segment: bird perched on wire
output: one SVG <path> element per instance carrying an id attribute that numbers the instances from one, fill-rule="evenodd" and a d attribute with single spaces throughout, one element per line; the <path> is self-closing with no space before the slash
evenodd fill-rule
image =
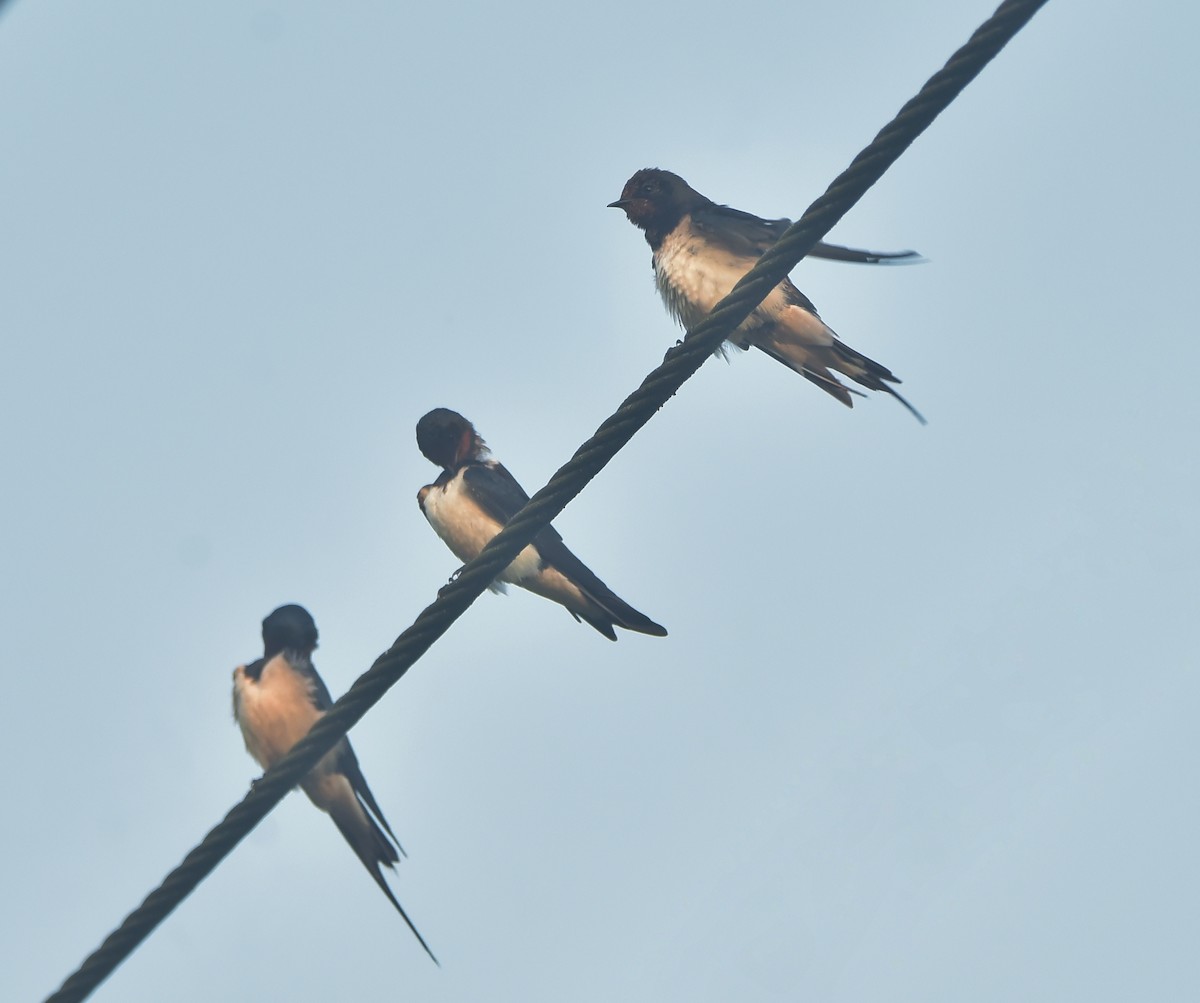
<path id="1" fill-rule="evenodd" d="M 435 482 L 419 489 L 417 502 L 432 527 L 459 559 L 466 562 L 476 557 L 505 524 L 526 504 L 530 498 L 502 464 L 489 458 L 489 450 L 470 422 L 455 411 L 439 407 L 424 415 L 417 424 L 416 439 L 423 456 L 443 469 Z M 498 577 L 498 583 L 512 583 L 563 605 L 577 620 L 583 620 L 610 639 L 617 640 L 614 626 L 654 636 L 666 636 L 667 631 L 618 597 L 568 549 L 553 526 L 545 526 Z"/>
<path id="2" fill-rule="evenodd" d="M 786 219 L 770 220 L 718 204 L 691 188 L 680 176 L 664 170 L 649 168 L 637 171 L 624 186 L 620 198 L 608 206 L 623 209 L 631 223 L 643 230 L 652 251 L 656 285 L 670 313 L 688 330 L 701 322 L 792 223 Z M 851 393 L 859 394 L 836 378 L 839 373 L 863 387 L 891 394 L 924 424 L 924 419 L 892 386 L 901 382 L 891 371 L 844 344 L 820 318 L 813 303 L 785 277 L 728 340 L 737 348 L 756 347 L 806 378 L 849 407 L 853 407 Z M 874 253 L 823 243 L 816 244 L 809 256 L 870 264 L 909 263 L 922 260 L 916 252 Z"/>
<path id="3" fill-rule="evenodd" d="M 328 691 L 310 659 L 317 645 L 318 631 L 312 616 L 302 606 L 291 604 L 276 609 L 262 622 L 263 657 L 236 669 L 233 675 L 233 711 L 250 755 L 266 770 L 277 764 L 333 704 Z M 328 813 L 351 848 L 432 959 L 438 961 L 382 876 L 381 865 L 393 869 L 403 851 L 369 788 L 348 739 L 343 737 L 302 780 L 300 785 L 315 806 Z"/>

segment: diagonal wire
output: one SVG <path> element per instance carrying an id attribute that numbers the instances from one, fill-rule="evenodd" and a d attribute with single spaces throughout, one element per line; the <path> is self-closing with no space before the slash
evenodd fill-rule
<path id="1" fill-rule="evenodd" d="M 45 1002 L 72 1003 L 85 999 L 278 803 L 319 760 L 439 638 L 531 540 L 537 531 L 555 517 L 699 368 L 711 354 L 879 178 L 938 115 L 1028 21 L 1047 0 L 1006 0 L 838 177 L 725 298 L 664 360 L 509 522 L 371 666 L 284 759 L 261 778 L 244 798 Z"/>

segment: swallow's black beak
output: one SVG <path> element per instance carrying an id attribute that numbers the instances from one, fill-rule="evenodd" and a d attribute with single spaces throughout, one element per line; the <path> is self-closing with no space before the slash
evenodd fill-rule
<path id="1" fill-rule="evenodd" d="M 625 209 L 628 205 L 632 203 L 633 199 L 626 199 L 622 198 L 608 204 L 608 208 L 616 208 Z"/>

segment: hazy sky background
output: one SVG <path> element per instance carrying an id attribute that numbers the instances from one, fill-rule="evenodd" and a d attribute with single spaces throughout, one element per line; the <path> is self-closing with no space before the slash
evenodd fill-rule
<path id="1" fill-rule="evenodd" d="M 125 1003 L 231 1000 L 834 1001 L 1189 1000 L 1200 991 L 1197 834 L 1199 351 L 1195 317 L 1200 13 L 1192 6 L 1053 0 L 832 234 L 831 239 L 876 249 L 918 248 L 930 263 L 886 270 L 806 261 L 793 276 L 847 343 L 894 369 L 929 427 L 878 395 L 849 411 L 761 354 L 710 362 L 555 523 L 569 544 L 619 594 L 671 630 L 666 640 L 625 634 L 616 645 L 533 595 L 485 596 L 351 734 L 368 780 L 410 854 L 392 885 L 444 965 L 433 967 L 324 815 L 292 794 L 93 997 Z M 51 991 L 235 802 L 258 773 L 230 717 L 230 670 L 259 653 L 259 620 L 281 602 L 305 603 L 323 633 L 316 663 L 336 696 L 406 627 L 458 565 L 421 517 L 414 496 L 437 472 L 414 448 L 414 422 L 434 405 L 462 410 L 532 493 L 680 336 L 656 297 L 644 238 L 607 204 L 641 166 L 675 169 L 706 195 L 764 215 L 797 215 L 992 10 L 992 1 L 704 4 L 15 3 L 0 17 L 0 245 L 3 633 L 11 666 L 0 755 L 8 765 L 3 849 L 4 999 L 39 999 Z"/>

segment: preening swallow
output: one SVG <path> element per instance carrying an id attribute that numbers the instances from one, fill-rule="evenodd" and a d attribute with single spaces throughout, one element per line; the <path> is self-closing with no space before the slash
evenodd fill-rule
<path id="1" fill-rule="evenodd" d="M 272 612 L 262 623 L 264 657 L 233 671 L 233 711 L 250 755 L 266 770 L 277 764 L 332 706 L 331 696 L 310 659 L 319 639 L 313 617 L 300 605 L 285 605 Z M 347 738 L 343 737 L 301 781 L 301 787 L 318 808 L 328 813 L 352 849 L 432 959 L 438 961 L 384 879 L 380 865 L 393 869 L 403 850 L 373 796 Z"/>
<path id="2" fill-rule="evenodd" d="M 623 209 L 631 223 L 643 230 L 652 251 L 656 285 L 668 309 L 686 330 L 703 320 L 766 250 L 775 244 L 792 222 L 786 219 L 768 220 L 711 201 L 672 172 L 648 168 L 636 172 L 625 185 L 620 198 L 608 206 Z M 756 347 L 817 385 L 850 408 L 853 394 L 862 395 L 837 379 L 839 373 L 863 387 L 891 394 L 924 424 L 922 416 L 891 386 L 901 382 L 891 371 L 844 344 L 820 318 L 813 303 L 786 277 L 741 325 L 728 342 L 741 349 Z M 819 242 L 809 256 L 869 264 L 908 263 L 921 260 L 917 252 L 874 253 Z"/>
<path id="3" fill-rule="evenodd" d="M 417 444 L 424 456 L 443 470 L 434 483 L 420 488 L 417 501 L 432 527 L 461 561 L 471 561 L 530 498 L 503 465 L 489 458 L 489 450 L 470 422 L 453 410 L 437 408 L 422 417 L 416 427 Z M 667 631 L 620 599 L 568 549 L 553 526 L 545 526 L 501 574 L 497 581 L 512 583 L 563 605 L 578 620 L 584 620 L 611 640 L 617 640 L 614 626 L 654 636 L 666 636 Z"/>

